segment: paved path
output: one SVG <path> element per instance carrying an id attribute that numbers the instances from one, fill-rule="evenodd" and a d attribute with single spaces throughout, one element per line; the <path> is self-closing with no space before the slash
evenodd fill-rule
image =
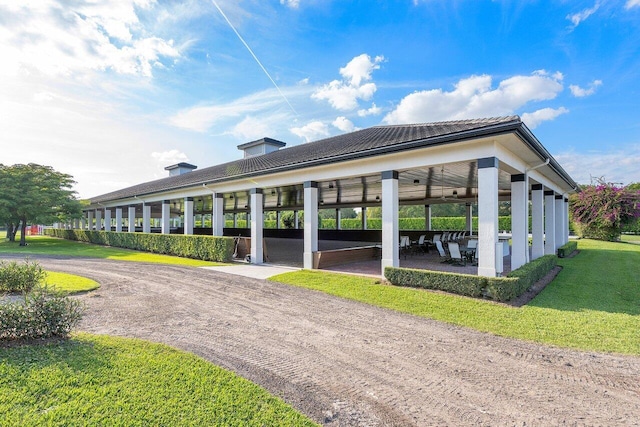
<path id="1" fill-rule="evenodd" d="M 235 263 L 232 265 L 226 266 L 200 267 L 203 269 L 225 273 L 258 279 L 265 279 L 280 274 L 300 270 L 300 268 L 267 264 L 258 265 L 245 263 Z"/>
<path id="2" fill-rule="evenodd" d="M 103 284 L 99 290 L 82 296 L 89 308 L 80 328 L 89 332 L 142 338 L 169 344 L 197 354 L 261 385 L 322 424 L 332 426 L 527 425 L 638 425 L 640 421 L 640 358 L 577 352 L 502 338 L 333 297 L 318 292 L 202 269 L 95 260 L 45 258 L 40 261 L 45 268 L 88 276 Z"/>

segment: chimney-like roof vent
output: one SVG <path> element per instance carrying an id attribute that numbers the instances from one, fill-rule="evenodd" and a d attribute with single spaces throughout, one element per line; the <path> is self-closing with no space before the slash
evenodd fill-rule
<path id="1" fill-rule="evenodd" d="M 197 166 L 188 163 L 182 162 L 180 163 L 168 166 L 164 168 L 165 170 L 169 171 L 169 176 L 176 176 L 184 174 L 192 171 L 193 170 L 197 169 Z"/>
<path id="2" fill-rule="evenodd" d="M 286 146 L 286 143 L 270 138 L 265 137 L 259 140 L 254 141 L 243 144 L 237 146 L 238 149 L 244 151 L 244 158 L 266 154 L 279 150 L 281 148 Z"/>

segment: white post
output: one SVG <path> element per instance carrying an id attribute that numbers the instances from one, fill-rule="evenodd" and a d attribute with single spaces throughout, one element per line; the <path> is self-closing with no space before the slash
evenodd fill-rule
<path id="1" fill-rule="evenodd" d="M 85 230 L 87 227 L 87 220 L 85 215 L 83 213 L 83 216 L 81 218 L 81 224 L 80 226 L 82 230 Z"/>
<path id="2" fill-rule="evenodd" d="M 194 202 L 192 197 L 185 197 L 184 200 L 184 235 L 193 235 L 194 219 Z"/>
<path id="3" fill-rule="evenodd" d="M 526 174 L 516 174 L 511 176 L 511 221 L 512 241 L 511 264 L 511 269 L 514 270 L 527 263 L 528 241 L 528 180 Z"/>
<path id="4" fill-rule="evenodd" d="M 281 216 L 282 212 L 280 211 L 276 211 L 276 229 L 280 229 L 281 227 Z"/>
<path id="5" fill-rule="evenodd" d="M 425 210 L 425 226 L 426 230 L 431 230 L 432 226 L 432 212 L 431 207 L 430 205 L 426 205 L 424 206 Z"/>
<path id="6" fill-rule="evenodd" d="M 151 206 L 144 203 L 143 204 L 143 233 L 150 233 L 151 207 Z"/>
<path id="7" fill-rule="evenodd" d="M 555 193 L 551 190 L 547 190 L 544 192 L 545 200 L 545 255 L 551 254 L 552 255 L 556 253 L 556 247 L 555 238 L 556 234 L 555 229 Z"/>
<path id="8" fill-rule="evenodd" d="M 128 232 L 135 232 L 136 212 L 136 206 L 131 204 L 128 208 Z"/>
<path id="9" fill-rule="evenodd" d="M 107 231 L 111 231 L 111 210 L 107 208 L 105 208 L 104 217 L 104 230 Z"/>
<path id="10" fill-rule="evenodd" d="M 503 256 L 502 252 L 498 253 L 496 249 L 496 243 L 498 243 L 498 192 L 499 160 L 495 157 L 478 159 L 478 261 L 478 275 L 488 277 L 496 277 L 496 256 Z"/>
<path id="11" fill-rule="evenodd" d="M 224 199 L 222 193 L 215 193 L 211 196 L 213 197 L 212 218 L 212 234 L 215 236 L 224 236 L 224 226 L 225 222 L 224 211 Z"/>
<path id="12" fill-rule="evenodd" d="M 116 207 L 116 213 L 115 220 L 116 222 L 115 227 L 115 231 L 118 232 L 122 232 L 122 208 L 120 207 Z"/>
<path id="13" fill-rule="evenodd" d="M 564 216 L 564 203 L 562 195 L 556 195 L 555 198 L 555 243 L 556 249 L 563 245 L 564 231 L 564 227 L 566 223 Z"/>
<path id="14" fill-rule="evenodd" d="M 466 203 L 465 206 L 465 210 L 466 222 L 465 229 L 471 236 L 473 233 L 473 208 L 471 203 Z"/>
<path id="15" fill-rule="evenodd" d="M 341 211 L 339 208 L 335 210 L 336 212 L 335 219 L 336 217 L 336 230 L 340 230 L 342 229 L 341 224 Z"/>
<path id="16" fill-rule="evenodd" d="M 263 254 L 263 189 L 255 188 L 251 190 L 251 250 L 251 264 L 260 264 L 264 263 Z"/>
<path id="17" fill-rule="evenodd" d="M 398 182 L 398 172 L 394 170 L 382 172 L 382 248 L 381 273 L 384 277 L 384 271 L 386 267 L 399 267 L 399 205 Z"/>
<path id="18" fill-rule="evenodd" d="M 544 255 L 544 193 L 542 184 L 534 184 L 532 187 L 531 197 L 532 201 L 532 240 L 531 259 L 534 260 Z"/>
<path id="19" fill-rule="evenodd" d="M 570 233 L 569 228 L 570 224 L 569 217 L 569 200 L 566 196 L 564 199 L 564 214 L 566 223 L 565 226 L 565 230 L 564 243 L 570 242 L 569 241 L 569 235 Z"/>
<path id="20" fill-rule="evenodd" d="M 96 231 L 100 231 L 102 228 L 102 211 L 99 209 L 95 211 L 95 229 Z"/>
<path id="21" fill-rule="evenodd" d="M 367 230 L 367 209 L 366 207 L 362 207 L 361 212 L 362 219 L 361 223 L 362 227 L 362 230 Z"/>
<path id="22" fill-rule="evenodd" d="M 170 200 L 163 200 L 162 204 L 161 219 L 161 234 L 170 234 Z"/>
<path id="23" fill-rule="evenodd" d="M 234 212 L 233 215 L 233 228 L 237 228 L 237 212 Z"/>
<path id="24" fill-rule="evenodd" d="M 314 254 L 318 249 L 318 183 L 314 181 L 308 181 L 304 183 L 304 242 L 303 265 L 304 269 L 313 269 L 313 258 Z"/>
<path id="25" fill-rule="evenodd" d="M 294 229 L 299 229 L 299 212 L 300 211 L 296 210 L 294 212 Z"/>

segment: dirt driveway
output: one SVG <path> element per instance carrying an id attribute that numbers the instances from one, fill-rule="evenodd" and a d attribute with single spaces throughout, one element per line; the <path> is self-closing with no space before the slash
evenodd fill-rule
<path id="1" fill-rule="evenodd" d="M 40 258 L 44 268 L 92 277 L 103 285 L 99 290 L 82 297 L 89 307 L 80 329 L 91 332 L 142 338 L 165 343 L 197 354 L 261 385 L 322 424 L 332 426 L 523 425 L 640 425 L 640 358 L 577 352 L 502 338 L 333 297 L 317 292 L 201 269 L 94 260 Z"/>

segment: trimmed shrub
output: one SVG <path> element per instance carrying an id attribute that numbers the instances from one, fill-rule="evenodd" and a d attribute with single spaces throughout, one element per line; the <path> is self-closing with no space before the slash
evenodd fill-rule
<path id="1" fill-rule="evenodd" d="M 24 300 L 0 305 L 0 340 L 32 339 L 54 337 L 66 337 L 81 318 L 84 311 L 84 306 L 80 301 L 69 298 L 63 294 L 46 287 L 37 286 L 30 292 L 25 294 Z"/>
<path id="2" fill-rule="evenodd" d="M 508 301 L 526 292 L 526 288 L 522 290 L 522 284 L 518 277 L 497 277 L 495 278 L 485 278 L 485 286 L 483 293 L 485 297 L 493 300 L 503 302 Z"/>
<path id="3" fill-rule="evenodd" d="M 178 235 L 143 233 L 114 232 L 102 231 L 76 230 L 47 229 L 46 234 L 55 237 L 97 244 L 143 251 L 161 254 L 171 255 L 218 262 L 226 262 L 230 260 L 233 254 L 234 242 L 232 237 L 218 237 L 202 235 Z"/>
<path id="4" fill-rule="evenodd" d="M 385 270 L 385 278 L 394 285 L 439 290 L 468 296 L 477 297 L 482 296 L 483 289 L 486 285 L 486 278 L 480 276 L 423 270 L 402 268 L 387 267 Z"/>
<path id="5" fill-rule="evenodd" d="M 31 262 L 27 260 L 25 263 L 18 263 L 14 261 L 8 262 L 0 261 L 0 292 L 29 292 L 46 277 L 46 273 L 39 264 L 35 262 Z"/>
<path id="6" fill-rule="evenodd" d="M 558 247 L 557 253 L 558 258 L 563 258 L 568 255 L 572 253 L 576 250 L 578 245 L 577 241 L 570 241 L 559 248 Z"/>

